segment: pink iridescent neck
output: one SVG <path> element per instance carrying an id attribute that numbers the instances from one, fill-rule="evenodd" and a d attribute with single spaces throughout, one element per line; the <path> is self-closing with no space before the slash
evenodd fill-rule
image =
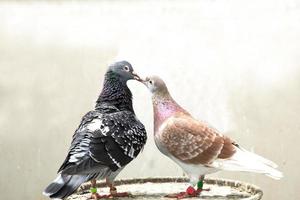
<path id="1" fill-rule="evenodd" d="M 153 98 L 154 119 L 154 133 L 156 133 L 163 122 L 170 117 L 179 112 L 187 112 L 182 108 L 169 96 L 170 97 L 162 98 Z"/>

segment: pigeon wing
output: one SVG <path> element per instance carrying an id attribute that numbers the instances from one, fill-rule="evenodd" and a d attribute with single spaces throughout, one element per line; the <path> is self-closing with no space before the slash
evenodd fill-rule
<path id="1" fill-rule="evenodd" d="M 134 113 L 127 111 L 121 111 L 102 113 L 98 111 L 91 111 L 84 116 L 80 125 L 73 136 L 73 140 L 66 159 L 60 168 L 59 171 L 69 174 L 88 173 L 94 173 L 98 171 L 100 167 L 109 167 L 113 172 L 123 167 L 136 157 L 143 147 L 146 141 L 146 132 L 144 127 L 135 117 Z"/>
<path id="2" fill-rule="evenodd" d="M 223 159 L 231 157 L 235 152 L 235 145 L 233 141 L 227 137 L 222 135 L 215 130 L 204 123 L 196 120 L 190 116 L 186 115 L 178 117 L 172 117 L 164 122 L 160 140 L 170 153 L 178 159 L 186 163 L 197 164 L 202 164 L 204 165 L 209 164 L 217 158 L 221 158 Z"/>

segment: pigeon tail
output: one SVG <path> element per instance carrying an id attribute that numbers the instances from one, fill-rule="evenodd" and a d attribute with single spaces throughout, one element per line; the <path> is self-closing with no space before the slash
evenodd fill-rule
<path id="1" fill-rule="evenodd" d="M 281 179 L 283 176 L 282 172 L 276 169 L 274 169 L 278 166 L 273 162 L 264 158 L 263 157 L 248 151 L 239 147 L 240 148 L 236 148 L 236 152 L 231 158 L 227 159 L 219 159 L 213 162 L 212 166 L 223 170 L 234 171 L 253 172 L 263 174 L 277 180 Z"/>
<path id="2" fill-rule="evenodd" d="M 81 184 L 89 180 L 91 176 L 87 175 L 73 175 L 59 174 L 55 180 L 47 186 L 47 187 L 43 192 L 44 195 L 49 197 L 52 198 L 62 199 L 69 196 L 70 195 L 78 188 L 79 188 Z"/>

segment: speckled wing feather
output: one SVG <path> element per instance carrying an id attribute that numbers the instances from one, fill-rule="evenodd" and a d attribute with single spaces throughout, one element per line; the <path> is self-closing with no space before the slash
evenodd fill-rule
<path id="1" fill-rule="evenodd" d="M 160 131 L 159 137 L 161 142 L 168 151 L 171 154 L 178 159 L 186 163 L 198 164 L 202 164 L 204 165 L 209 164 L 213 161 L 218 158 L 222 158 L 223 159 L 231 157 L 235 152 L 235 146 L 232 140 L 227 137 L 220 134 L 214 129 L 208 126 L 204 123 L 196 120 L 189 115 L 185 114 L 180 114 L 169 118 L 163 123 L 159 131 Z"/>
<path id="2" fill-rule="evenodd" d="M 142 123 L 137 120 L 133 112 L 129 111 L 120 111 L 114 106 L 103 105 L 99 110 L 91 111 L 84 116 L 80 125 L 73 136 L 73 140 L 66 159 L 58 171 L 68 174 L 81 174 L 97 172 L 101 166 L 109 167 L 110 170 L 115 171 L 123 167 L 136 157 L 142 149 L 147 140 L 145 128 Z"/>

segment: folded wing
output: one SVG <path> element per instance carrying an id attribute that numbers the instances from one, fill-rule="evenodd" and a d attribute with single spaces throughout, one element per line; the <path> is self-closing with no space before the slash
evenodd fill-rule
<path id="1" fill-rule="evenodd" d="M 172 117 L 167 120 L 161 135 L 161 140 L 169 152 L 174 156 L 180 160 L 186 163 L 199 164 L 206 165 L 212 163 L 215 159 L 220 158 L 225 159 L 231 157 L 236 151 L 233 141 L 227 137 L 218 133 L 216 130 L 208 126 L 205 123 L 198 121 L 187 115 L 183 117 Z"/>

